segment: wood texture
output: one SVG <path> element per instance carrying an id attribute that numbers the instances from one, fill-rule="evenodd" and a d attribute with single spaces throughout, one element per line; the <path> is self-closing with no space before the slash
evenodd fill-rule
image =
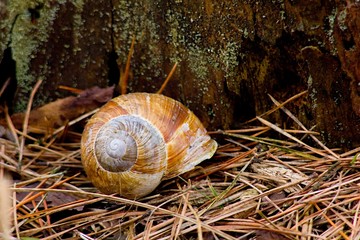
<path id="1" fill-rule="evenodd" d="M 37 104 L 57 97 L 60 93 L 56 88 L 61 84 L 84 88 L 96 85 L 103 86 L 116 83 L 118 75 L 117 65 L 124 67 L 132 38 L 136 38 L 128 91 L 132 92 L 139 91 L 154 92 L 158 89 L 175 62 L 180 63 L 164 94 L 181 101 L 197 114 L 209 129 L 240 127 L 243 122 L 270 109 L 273 105 L 268 94 L 281 102 L 304 90 L 308 90 L 308 95 L 286 106 L 309 128 L 316 125 L 326 143 L 331 145 L 353 146 L 360 143 L 360 138 L 357 133 L 360 127 L 359 66 L 359 6 L 356 1 L 334 0 L 328 1 L 312 0 L 298 1 L 294 0 L 272 1 L 179 1 L 119 1 L 47 1 L 39 6 L 38 1 L 23 2 L 14 0 L 7 8 L 20 15 L 14 26 L 12 42 L 13 56 L 17 64 L 17 77 L 19 85 L 18 108 L 22 106 L 20 99 L 24 101 L 36 79 L 40 77 L 45 80 L 42 92 L 38 97 Z M 270 120 L 287 127 L 298 127 L 280 112 L 270 116 Z"/>

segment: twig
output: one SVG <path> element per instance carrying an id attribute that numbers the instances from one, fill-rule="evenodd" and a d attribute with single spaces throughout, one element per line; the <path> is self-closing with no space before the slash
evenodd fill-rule
<path id="1" fill-rule="evenodd" d="M 171 78 L 175 71 L 177 66 L 177 63 L 175 63 L 169 74 L 166 79 L 163 83 L 159 90 L 156 92 L 159 94 L 161 94 L 165 88 Z"/>
<path id="2" fill-rule="evenodd" d="M 120 90 L 122 95 L 125 94 L 126 94 L 127 88 L 127 84 L 129 75 L 131 59 L 134 51 L 135 37 L 136 36 L 133 36 L 130 48 L 127 59 L 124 73 L 123 74 L 120 79 Z"/>
<path id="3" fill-rule="evenodd" d="M 281 109 L 292 119 L 300 126 L 303 130 L 308 131 L 306 127 L 288 110 L 283 106 L 279 106 L 282 105 L 274 98 L 269 94 L 269 96 L 274 103 Z M 335 159 L 339 159 L 339 156 L 332 151 L 316 138 L 314 135 L 310 134 L 310 137 L 325 150 L 329 153 L 335 157 Z"/>
<path id="4" fill-rule="evenodd" d="M 20 136 L 20 145 L 18 163 L 18 167 L 20 171 L 22 163 L 24 147 L 25 143 L 25 137 L 23 137 L 27 134 L 27 131 L 30 114 L 32 103 L 36 93 L 40 86 L 42 82 L 42 79 L 39 79 L 35 85 L 32 91 L 29 99 L 23 124 L 23 134 L 24 136 Z"/>
<path id="5" fill-rule="evenodd" d="M 10 76 L 5 82 L 0 90 L 0 98 L 9 84 L 10 82 Z"/>

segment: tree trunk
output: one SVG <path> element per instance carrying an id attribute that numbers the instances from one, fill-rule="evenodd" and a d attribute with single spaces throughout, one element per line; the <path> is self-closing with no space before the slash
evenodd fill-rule
<path id="1" fill-rule="evenodd" d="M 128 87 L 129 92 L 141 91 L 154 92 L 160 87 L 173 65 L 177 62 L 178 67 L 164 94 L 181 101 L 196 113 L 209 129 L 226 128 L 237 128 L 245 121 L 268 110 L 273 106 L 269 94 L 279 101 L 283 101 L 306 89 L 309 93 L 285 106 L 309 128 L 316 125 L 326 143 L 330 145 L 351 147 L 360 143 L 360 99 L 359 48 L 360 8 L 356 1 L 325 1 L 315 0 L 295 1 L 291 0 L 277 1 L 161 1 L 150 0 L 132 1 L 106 0 L 94 1 L 30 1 L 14 0 L 7 4 L 8 14 L 0 14 L 2 18 L 8 18 L 6 32 L 13 26 L 10 44 L 16 64 L 16 76 L 18 83 L 17 110 L 23 106 L 32 87 L 39 77 L 45 80 L 36 102 L 37 105 L 63 95 L 56 87 L 63 85 L 85 88 L 95 85 L 104 86 L 117 83 L 119 73 L 118 64 L 122 69 L 125 64 L 132 37 L 136 39 L 131 67 L 131 77 Z M 278 112 L 269 117 L 278 124 L 299 128 L 284 115 Z M 1 44 L 3 51 L 4 39 Z"/>

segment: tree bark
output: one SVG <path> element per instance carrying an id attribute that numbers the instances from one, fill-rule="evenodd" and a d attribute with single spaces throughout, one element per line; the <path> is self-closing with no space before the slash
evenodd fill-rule
<path id="1" fill-rule="evenodd" d="M 0 24 L 0 60 L 2 59 L 4 50 L 6 49 L 6 45 L 8 37 L 9 29 L 8 30 L 9 25 L 7 24 Z M 3 21 L 10 18 L 9 17 L 8 8 L 6 7 L 7 3 L 7 1 L 5 0 L 0 0 L 0 20 Z"/>
<path id="2" fill-rule="evenodd" d="M 15 14 L 20 15 L 13 25 L 11 44 L 17 69 L 16 76 L 19 84 L 17 108 L 21 108 L 37 78 L 45 79 L 42 91 L 38 94 L 36 104 L 53 99 L 61 95 L 57 87 L 64 84 L 84 89 L 93 85 L 104 86 L 117 83 L 120 69 L 124 67 L 132 38 L 136 40 L 131 66 L 131 77 L 128 87 L 129 92 L 141 91 L 156 92 L 174 64 L 178 62 L 178 67 L 164 94 L 181 101 L 196 113 L 209 129 L 240 127 L 243 122 L 270 109 L 273 105 L 268 94 L 281 102 L 307 89 L 309 93 L 285 106 L 309 128 L 315 125 L 328 145 L 352 147 L 360 143 L 360 110 L 359 47 L 360 9 L 357 1 L 334 0 L 326 1 L 317 0 L 243 1 L 182 1 L 143 0 L 139 1 L 102 0 L 98 1 L 28 1 L 14 0 L 6 6 L 12 14 L 7 18 L 14 19 Z M 268 118 L 280 125 L 298 128 L 288 117 L 277 111 Z"/>

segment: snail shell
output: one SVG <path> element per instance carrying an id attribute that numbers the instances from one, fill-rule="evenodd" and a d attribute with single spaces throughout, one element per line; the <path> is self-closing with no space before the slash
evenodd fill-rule
<path id="1" fill-rule="evenodd" d="M 139 93 L 132 93 L 114 98 L 106 104 L 88 121 L 83 133 L 81 143 L 81 157 L 85 171 L 92 182 L 99 190 L 107 194 L 116 193 L 129 198 L 137 198 L 149 194 L 160 184 L 161 180 L 172 178 L 190 170 L 204 160 L 212 157 L 217 147 L 217 143 L 211 139 L 200 121 L 192 112 L 179 102 L 159 94 Z"/>

